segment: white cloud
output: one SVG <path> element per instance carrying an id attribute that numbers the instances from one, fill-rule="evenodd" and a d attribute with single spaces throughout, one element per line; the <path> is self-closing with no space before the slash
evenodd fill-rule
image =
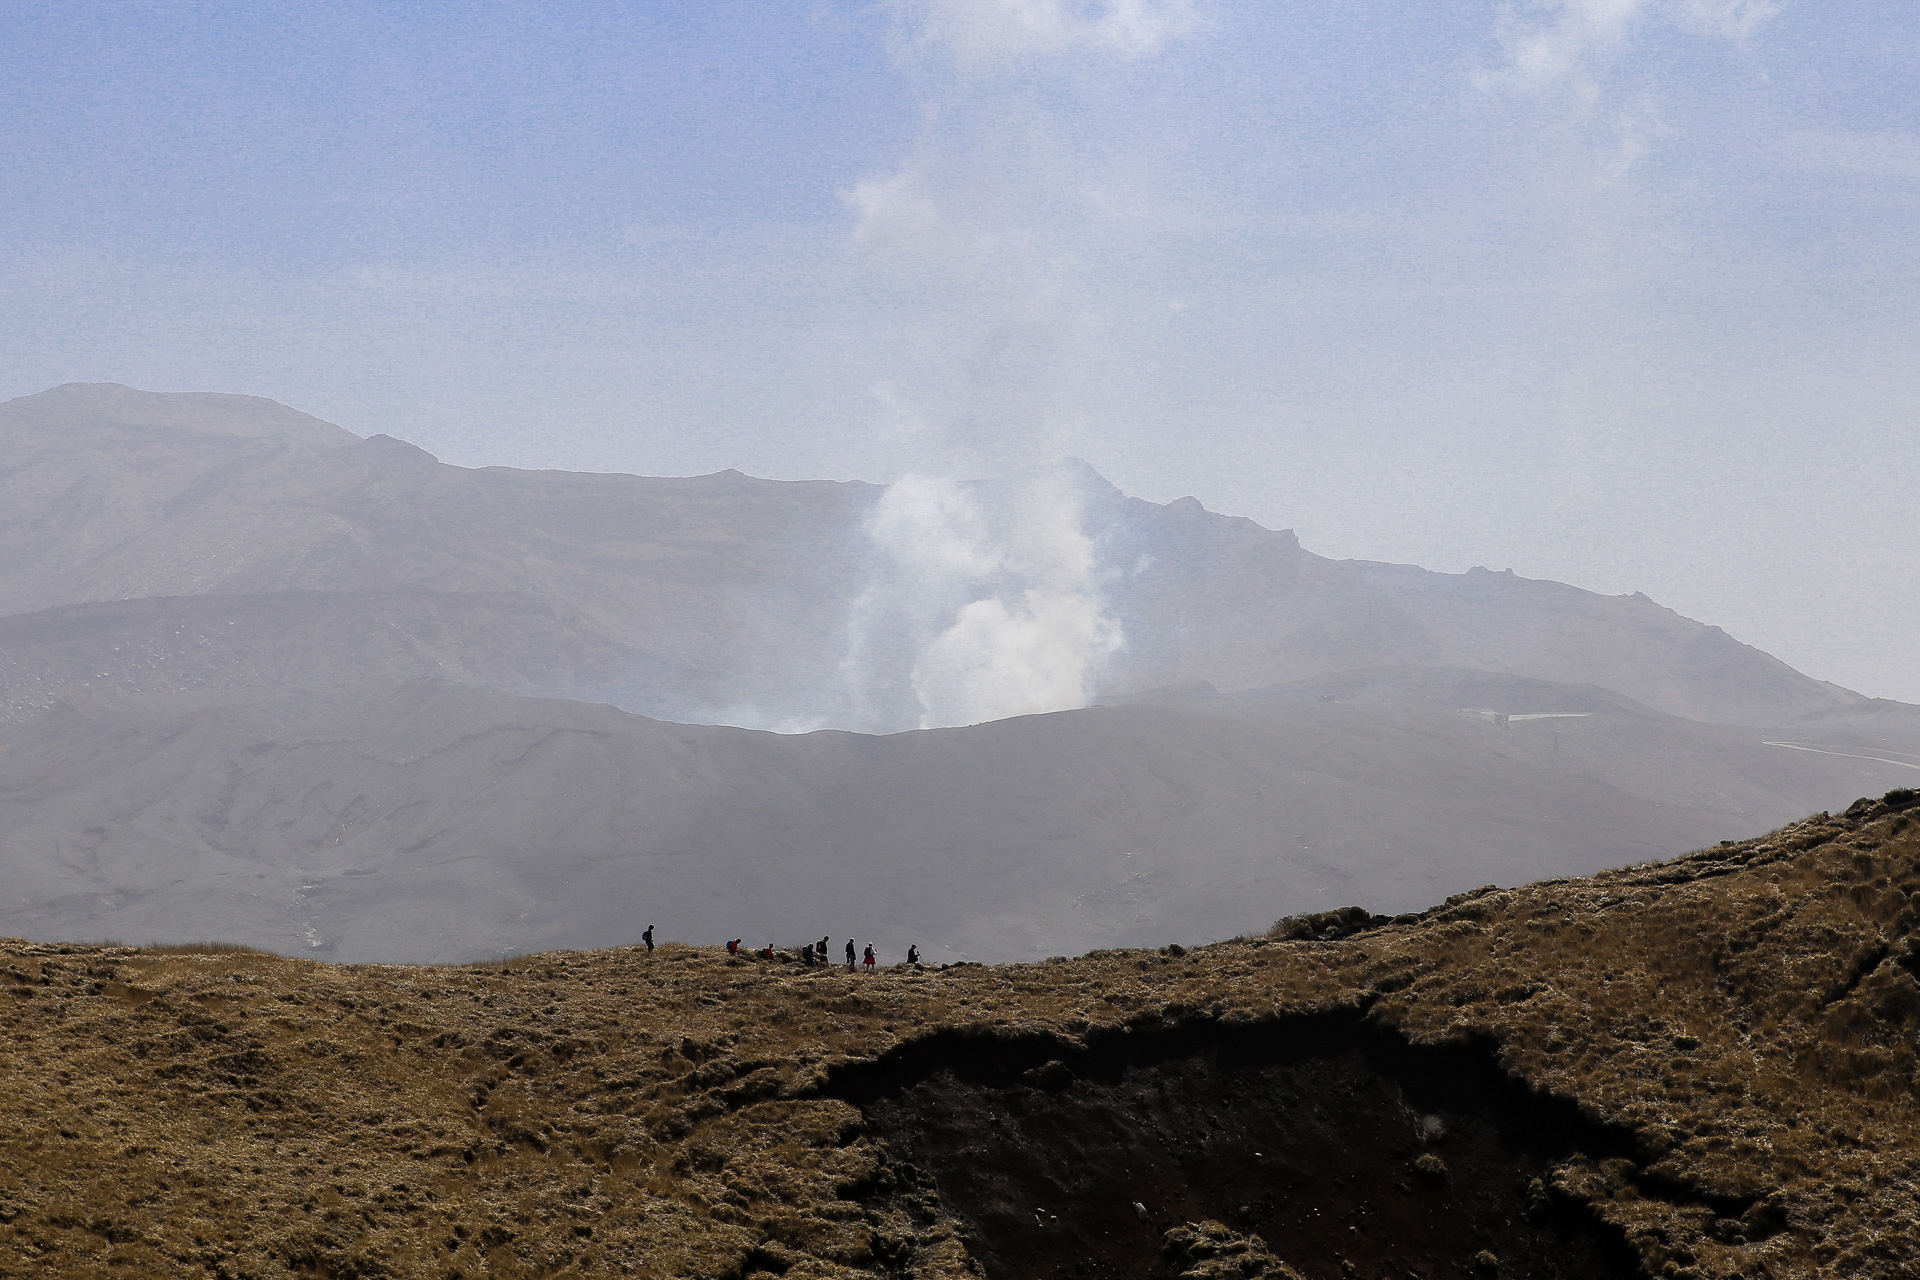
<path id="1" fill-rule="evenodd" d="M 1550 0 L 1530 11 L 1531 22 L 1509 7 L 1502 12 L 1497 34 L 1505 56 L 1505 64 L 1496 70 L 1476 73 L 1476 84 L 1483 89 L 1536 87 L 1565 84 L 1571 88 L 1578 100 L 1589 101 L 1597 95 L 1588 66 L 1593 57 L 1622 44 L 1633 21 L 1646 6 L 1647 0 Z M 1537 18 L 1541 10 L 1550 16 L 1543 22 Z"/>
<path id="2" fill-rule="evenodd" d="M 956 222 L 943 212 L 923 173 L 910 165 L 895 173 L 864 178 L 841 197 L 857 216 L 855 239 L 862 247 L 877 253 L 903 253 L 936 262 L 990 249 L 992 237 L 982 230 Z"/>
<path id="3" fill-rule="evenodd" d="M 1538 89 L 1564 86 L 1582 106 L 1599 98 L 1598 65 L 1629 43 L 1638 25 L 1656 19 L 1730 40 L 1745 40 L 1781 9 L 1776 0 L 1538 0 L 1523 10 L 1510 5 L 1503 8 L 1497 32 L 1504 55 L 1504 65 L 1476 73 L 1475 83 L 1483 89 Z"/>
<path id="4" fill-rule="evenodd" d="M 1127 57 L 1149 56 L 1196 24 L 1196 16 L 1190 0 L 894 0 L 893 8 L 906 46 L 917 51 L 942 49 L 963 66 L 978 66 L 1077 49 L 1099 49 Z"/>
<path id="5" fill-rule="evenodd" d="M 1654 139 L 1666 136 L 1668 130 L 1660 117 L 1656 103 L 1645 100 L 1615 114 L 1613 121 L 1616 144 L 1600 166 L 1598 178 L 1602 185 L 1624 181 L 1632 169 L 1648 152 Z"/>
<path id="6" fill-rule="evenodd" d="M 1683 0 L 1678 6 L 1680 21 L 1693 28 L 1736 40 L 1748 38 L 1759 27 L 1781 11 L 1782 5 L 1774 0 Z"/>

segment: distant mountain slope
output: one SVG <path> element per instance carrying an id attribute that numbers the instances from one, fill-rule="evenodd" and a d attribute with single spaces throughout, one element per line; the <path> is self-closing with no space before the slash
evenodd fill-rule
<path id="1" fill-rule="evenodd" d="M 759 481 L 731 472 L 684 480 L 453 467 L 389 437 L 314 436 L 290 409 L 241 397 L 151 396 L 159 407 L 143 421 L 128 408 L 147 393 L 67 387 L 0 406 L 0 615 L 82 603 L 203 594 L 253 597 L 267 617 L 300 613 L 303 605 L 266 602 L 269 593 L 428 591 L 522 596 L 533 613 L 562 618 L 593 645 L 631 652 L 630 669 L 614 674 L 628 704 L 691 719 L 712 708 L 783 700 L 791 689 L 830 683 L 844 647 L 847 605 L 861 585 L 861 516 L 876 490 L 867 485 Z M 512 626 L 503 640 L 489 625 L 491 610 L 474 607 L 461 643 L 477 671 L 511 661 L 490 649 L 520 643 Z M 216 433 L 190 427 L 200 402 L 226 430 Z M 296 631 L 281 637 L 296 652 L 308 647 Z M 368 677 L 415 675 L 414 669 L 375 670 Z"/>
<path id="2" fill-rule="evenodd" d="M 611 640 L 539 597 L 507 592 L 439 592 L 403 588 L 355 591 L 300 591 L 160 597 L 66 606 L 0 618 L 0 721 L 25 719 L 49 709 L 77 686 L 151 692 L 310 688 L 431 677 L 508 690 L 618 702 L 627 685 L 645 685 L 647 655 Z"/>
<path id="3" fill-rule="evenodd" d="M 221 938 L 350 960 L 426 960 L 628 941 L 648 922 L 677 938 L 788 942 L 855 931 L 899 953 L 912 941 L 932 956 L 1004 959 L 1234 934 L 1287 914 L 1358 902 L 1378 911 L 1406 910 L 1471 887 L 1592 871 L 1766 830 L 1787 814 L 1829 807 L 1912 780 L 1914 770 L 1876 761 L 1763 747 L 1752 735 L 1616 705 L 1584 719 L 1499 726 L 1446 709 L 1395 702 L 1332 703 L 1282 696 L 1109 707 L 884 737 L 828 732 L 800 736 L 660 723 L 615 710 L 428 681 L 392 688 L 85 696 L 0 731 L 0 932 L 47 938 Z"/>
<path id="4" fill-rule="evenodd" d="M 1128 638 L 1128 657 L 1103 693 L 1206 684 L 1224 691 L 1244 690 L 1375 666 L 1469 669 L 1605 687 L 1668 713 L 1713 722 L 1759 724 L 1850 704 L 1859 696 L 1810 678 L 1715 628 L 1685 618 L 1640 595 L 1610 598 L 1563 584 L 1477 569 L 1464 574 L 1437 573 L 1411 566 L 1330 560 L 1303 550 L 1291 533 L 1208 512 L 1191 498 L 1160 507 L 1113 493 L 1093 510 L 1112 560 L 1147 566 L 1119 579 L 1112 594 Z"/>
<path id="5" fill-rule="evenodd" d="M 912 726 L 905 696 L 852 704 L 841 681 L 854 603 L 871 582 L 864 520 L 882 490 L 859 483 L 762 481 L 728 472 L 685 480 L 453 467 L 388 436 L 362 439 L 267 400 L 221 395 L 159 395 L 112 386 L 70 386 L 0 405 L 0 616 L 141 598 L 222 596 L 235 624 L 231 671 L 242 686 L 269 669 L 296 683 L 316 592 L 338 600 L 330 634 L 371 610 L 391 642 L 365 640 L 365 679 L 441 674 L 481 683 L 607 700 L 658 717 L 774 725 L 831 723 L 883 732 Z M 1850 706 L 1860 699 L 1641 597 L 1612 597 L 1481 570 L 1462 575 L 1316 557 L 1287 533 L 1207 512 L 1191 498 L 1162 506 L 1124 497 L 1089 472 L 1081 487 L 1086 523 L 1099 548 L 1107 600 L 1127 639 L 1099 684 L 1103 701 L 1197 687 L 1238 692 L 1371 666 L 1473 669 L 1600 686 L 1667 713 L 1714 722 L 1761 725 Z M 148 614 L 100 614 L 134 664 L 124 669 L 95 643 L 94 681 L 152 688 L 150 658 L 174 644 L 177 604 Z M 26 633 L 16 631 L 12 683 L 46 688 L 63 660 L 31 658 Z M 537 680 L 525 664 L 529 636 L 553 628 L 560 655 Z M 28 629 L 43 636 L 84 625 L 70 613 Z M 415 609 L 392 605 L 405 592 L 433 594 Z M 501 613 L 506 598 L 521 600 L 529 622 Z M 340 663 L 323 659 L 311 678 L 330 678 Z"/>

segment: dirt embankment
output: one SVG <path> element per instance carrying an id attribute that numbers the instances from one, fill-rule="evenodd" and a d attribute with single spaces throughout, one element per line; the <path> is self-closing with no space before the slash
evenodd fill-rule
<path id="1" fill-rule="evenodd" d="M 859 1105 L 892 1154 L 892 1175 L 911 1197 L 933 1187 L 970 1229 L 970 1249 L 990 1276 L 1111 1278 L 1150 1276 L 1168 1230 L 1210 1219 L 1263 1242 L 1307 1275 L 1407 1276 L 1467 1272 L 1585 1280 L 1636 1274 L 1624 1241 L 1581 1203 L 1549 1190 L 1555 1168 L 1572 1158 L 1633 1157 L 1629 1131 L 1592 1122 L 1568 1102 L 1536 1096 L 1501 1071 L 1488 1045 L 1415 1046 L 1354 1011 L 1233 1026 L 1203 1018 L 1151 1031 L 1095 1034 L 1082 1046 L 1043 1036 L 1008 1042 L 951 1034 L 922 1040 L 909 1052 L 847 1069 L 835 1090 Z"/>
<path id="2" fill-rule="evenodd" d="M 675 946 L 547 955 L 461 968 L 340 967 L 254 954 L 0 943 L 0 1275 L 429 1276 L 1188 1276 L 1909 1276 L 1920 1229 L 1920 1119 L 1915 1106 L 1920 838 L 1915 795 L 1903 792 L 1749 842 L 1590 879 L 1482 892 L 1392 923 L 1340 918 L 1193 951 L 1112 952 L 1030 966 L 847 974 Z"/>

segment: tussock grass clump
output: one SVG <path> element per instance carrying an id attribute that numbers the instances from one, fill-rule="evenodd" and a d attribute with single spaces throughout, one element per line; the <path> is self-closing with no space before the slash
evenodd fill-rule
<path id="1" fill-rule="evenodd" d="M 1278 940 L 1331 940 L 1351 935 L 1364 929 L 1389 923 L 1391 918 L 1373 915 L 1362 907 L 1348 906 L 1327 911 L 1281 918 L 1269 929 L 1266 936 Z"/>
<path id="2" fill-rule="evenodd" d="M 1167 1273 L 1183 1280 L 1305 1280 L 1302 1276 L 1273 1253 L 1259 1236 L 1244 1236 L 1216 1221 L 1208 1220 L 1172 1229 L 1165 1233 L 1164 1261 Z"/>

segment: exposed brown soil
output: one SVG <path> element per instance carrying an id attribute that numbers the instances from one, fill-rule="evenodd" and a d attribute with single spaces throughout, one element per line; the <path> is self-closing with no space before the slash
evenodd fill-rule
<path id="1" fill-rule="evenodd" d="M 1920 1275 L 1920 1107 L 1916 1107 L 1920 797 L 1901 792 L 1749 842 L 1593 878 L 1469 894 L 1415 917 L 1328 916 L 1189 952 L 1108 952 L 1038 965 L 846 974 L 680 946 L 546 955 L 472 967 L 334 966 L 251 953 L 0 942 L 0 1276 L 662 1277 L 999 1276 L 1409 1276 L 1906 1277 Z"/>

